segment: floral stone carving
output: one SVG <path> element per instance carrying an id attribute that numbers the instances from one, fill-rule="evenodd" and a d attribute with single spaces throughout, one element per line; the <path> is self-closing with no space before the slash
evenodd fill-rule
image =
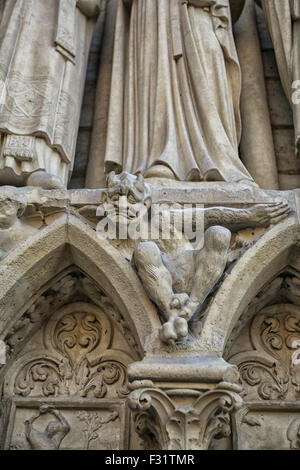
<path id="1" fill-rule="evenodd" d="M 265 308 L 253 319 L 247 327 L 245 333 L 250 335 L 250 341 L 254 349 L 235 354 L 228 360 L 238 366 L 242 381 L 245 387 L 245 398 L 250 399 L 277 400 L 292 400 L 299 399 L 300 385 L 300 307 L 288 304 L 280 304 Z"/>
<path id="2" fill-rule="evenodd" d="M 12 380 L 7 381 L 7 386 L 12 390 L 13 394 L 25 397 L 33 397 L 42 396 L 46 397 L 69 396 L 75 396 L 101 398 L 106 397 L 113 398 L 126 396 L 126 376 L 127 365 L 133 360 L 125 350 L 114 350 L 111 346 L 114 340 L 114 330 L 110 321 L 101 310 L 90 304 L 76 303 L 64 307 L 51 317 L 36 338 L 37 344 L 39 343 L 39 334 L 45 345 L 45 349 L 33 350 L 20 358 L 13 367 L 14 371 Z"/>

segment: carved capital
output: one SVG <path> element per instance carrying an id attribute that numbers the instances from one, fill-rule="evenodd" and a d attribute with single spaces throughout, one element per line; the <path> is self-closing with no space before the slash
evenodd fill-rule
<path id="1" fill-rule="evenodd" d="M 198 393 L 198 398 L 196 390 L 180 391 L 178 388 L 178 394 L 189 396 L 190 406 L 176 406 L 176 389 L 169 392 L 165 392 L 157 387 L 151 386 L 138 388 L 132 391 L 129 397 L 130 406 L 135 412 L 134 419 L 136 432 L 142 440 L 144 449 L 150 450 L 162 448 L 168 450 L 208 450 L 213 439 L 220 439 L 231 435 L 231 414 L 241 407 L 242 402 L 237 386 L 224 383 L 216 386 L 215 388 L 204 393 Z"/>

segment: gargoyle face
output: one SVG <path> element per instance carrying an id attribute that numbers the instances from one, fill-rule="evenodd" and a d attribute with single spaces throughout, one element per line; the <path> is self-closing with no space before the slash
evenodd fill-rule
<path id="1" fill-rule="evenodd" d="M 20 210 L 20 205 L 16 202 L 8 199 L 6 200 L 0 200 L 0 229 L 4 230 L 9 228 L 13 226 L 15 223 L 17 219 L 19 210 Z"/>
<path id="2" fill-rule="evenodd" d="M 150 208 L 152 200 L 151 199 L 151 191 L 148 185 L 144 182 L 144 178 L 140 173 L 137 177 L 126 172 L 116 175 L 115 172 L 111 172 L 108 176 L 107 181 L 108 185 L 108 189 L 103 192 L 102 201 L 105 205 L 107 209 L 107 217 L 114 222 L 127 224 L 135 221 Z"/>

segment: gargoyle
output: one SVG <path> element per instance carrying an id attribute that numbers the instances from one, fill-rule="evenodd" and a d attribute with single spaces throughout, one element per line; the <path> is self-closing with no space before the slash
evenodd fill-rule
<path id="1" fill-rule="evenodd" d="M 191 210 L 191 219 L 194 231 L 199 220 L 203 218 L 203 248 L 195 249 L 185 233 L 179 233 L 175 222 L 179 214 L 184 215 L 184 208 L 168 212 L 163 211 L 157 219 L 158 231 L 161 236 L 162 221 L 169 217 L 171 228 L 169 237 L 143 238 L 145 230 L 140 238 L 132 238 L 131 234 L 136 234 L 136 226 L 141 223 L 141 213 L 144 212 L 143 220 L 146 225 L 153 227 L 152 199 L 150 186 L 145 183 L 142 175 L 134 176 L 124 172 L 118 175 L 113 172 L 108 175 L 108 189 L 103 192 L 103 200 L 107 222 L 109 226 L 117 225 L 116 238 L 118 238 L 122 226 L 126 225 L 132 229 L 127 232 L 130 239 L 123 242 L 131 247 L 133 265 L 149 297 L 167 320 L 160 329 L 160 337 L 163 342 L 170 343 L 186 339 L 188 332 L 188 322 L 200 308 L 223 274 L 228 258 L 232 232 L 248 228 L 265 227 L 279 222 L 289 215 L 290 209 L 287 203 L 258 204 L 246 209 L 236 209 L 225 207 L 216 207 Z"/>
<path id="2" fill-rule="evenodd" d="M 12 196 L 1 195 L 0 198 L 0 260 L 5 257 L 8 253 L 25 240 L 32 235 L 39 231 L 37 229 L 25 223 L 20 219 L 26 207 L 26 203 L 23 199 Z"/>

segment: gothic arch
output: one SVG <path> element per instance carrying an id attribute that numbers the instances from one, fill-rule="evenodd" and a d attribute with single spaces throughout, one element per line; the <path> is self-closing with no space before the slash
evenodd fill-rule
<path id="1" fill-rule="evenodd" d="M 200 335 L 199 348 L 205 351 L 214 351 L 218 354 L 223 355 L 227 341 L 233 329 L 239 320 L 243 312 L 247 306 L 268 281 L 272 279 L 285 268 L 290 264 L 292 250 L 297 246 L 299 238 L 299 223 L 296 217 L 292 217 L 274 227 L 258 240 L 254 246 L 249 249 L 237 263 L 224 281 L 210 306 Z"/>
<path id="2" fill-rule="evenodd" d="M 91 278 L 111 300 L 113 304 L 125 319 L 129 327 L 135 336 L 142 353 L 145 338 L 159 327 L 160 322 L 153 304 L 148 299 L 136 275 L 128 263 L 121 256 L 107 241 L 98 239 L 95 231 L 87 224 L 75 216 L 64 214 L 49 226 L 30 238 L 6 257 L 0 268 L 0 278 L 3 288 L 0 295 L 0 323 L 1 339 L 5 339 L 8 332 L 26 311 L 32 302 L 32 298 L 42 291 L 44 286 L 70 266 L 74 266 Z"/>

